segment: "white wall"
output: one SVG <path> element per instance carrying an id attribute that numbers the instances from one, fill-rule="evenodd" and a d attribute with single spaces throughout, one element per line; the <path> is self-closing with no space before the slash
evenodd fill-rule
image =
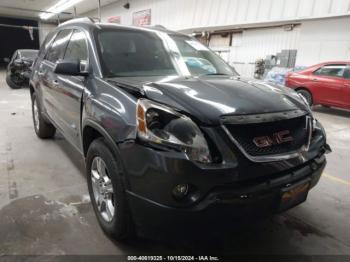
<path id="1" fill-rule="evenodd" d="M 235 67 L 241 75 L 252 76 L 254 69 L 253 63 L 260 58 L 264 58 L 268 55 L 275 54 L 283 49 L 298 49 L 296 65 L 302 65 L 306 66 L 329 60 L 350 60 L 350 0 L 130 0 L 131 9 L 127 10 L 122 7 L 125 1 L 120 1 L 102 8 L 102 21 L 107 21 L 108 17 L 120 15 L 122 24 L 131 25 L 133 12 L 147 9 L 151 9 L 152 15 L 152 25 L 160 24 L 170 29 L 187 32 L 201 29 L 210 30 L 226 28 L 244 28 L 243 32 L 234 34 L 232 47 L 221 46 L 225 39 L 214 39 L 211 48 L 222 51 L 222 57 Z M 300 24 L 291 31 L 285 31 L 283 27 L 263 28 L 269 25 L 277 25 L 289 22 Z M 93 11 L 85 15 L 97 16 L 97 11 Z M 252 25 L 262 28 L 249 29 Z"/>
<path id="2" fill-rule="evenodd" d="M 246 26 L 250 24 L 293 21 L 296 21 L 320 17 L 350 15 L 350 0 L 130 0 L 131 9 L 127 10 L 122 7 L 125 1 L 120 1 L 102 8 L 102 20 L 106 21 L 109 16 L 121 15 L 122 19 L 121 23 L 127 25 L 131 25 L 133 12 L 151 8 L 152 12 L 152 25 L 161 24 L 173 30 L 180 30 L 205 28 L 209 27 Z M 85 14 L 91 16 L 97 16 L 97 11 L 93 11 Z"/>
<path id="3" fill-rule="evenodd" d="M 332 18 L 319 20 L 305 21 L 291 31 L 284 31 L 282 27 L 270 28 L 252 29 L 244 30 L 240 37 L 238 46 L 235 43 L 235 37 L 233 37 L 233 45 L 230 49 L 229 59 L 229 63 L 233 65 L 241 75 L 252 76 L 254 71 L 254 61 L 260 58 L 264 58 L 268 55 L 275 54 L 283 49 L 297 49 L 297 55 L 296 66 L 308 66 L 322 62 L 328 61 L 345 60 L 350 61 L 350 17 L 343 18 Z"/>
<path id="4" fill-rule="evenodd" d="M 234 35 L 233 38 L 232 47 L 230 48 L 229 63 L 234 66 L 239 73 L 246 76 L 253 76 L 254 72 L 254 64 L 257 59 L 264 59 L 268 55 L 276 55 L 276 53 L 280 52 L 284 49 L 297 49 L 300 35 L 300 26 L 296 26 L 292 31 L 285 31 L 283 27 L 252 29 L 244 30 L 241 35 Z"/>
<path id="5" fill-rule="evenodd" d="M 350 60 L 350 16 L 345 18 L 342 18 L 310 21 L 303 23 L 301 31 L 298 49 L 297 65 L 310 65 L 325 61 L 338 60 Z"/>

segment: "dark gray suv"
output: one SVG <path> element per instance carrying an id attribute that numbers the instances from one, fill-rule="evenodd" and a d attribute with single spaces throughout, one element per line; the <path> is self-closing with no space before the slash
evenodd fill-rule
<path id="1" fill-rule="evenodd" d="M 161 28 L 138 28 L 92 22 L 88 19 L 76 19 L 62 24 L 52 33 L 48 35 L 42 46 L 30 82 L 35 133 L 41 138 L 52 138 L 57 128 L 71 144 L 79 150 L 86 160 L 87 181 L 92 203 L 100 225 L 107 234 L 117 239 L 125 239 L 145 228 L 160 230 L 172 228 L 181 230 L 187 226 L 203 223 L 222 224 L 226 221 L 232 224 L 233 219 L 240 217 L 253 217 L 283 211 L 305 201 L 309 190 L 317 183 L 326 164 L 325 153 L 330 150 L 322 126 L 313 116 L 307 103 L 292 90 L 258 81 L 241 77 L 217 55 L 191 37 Z"/>

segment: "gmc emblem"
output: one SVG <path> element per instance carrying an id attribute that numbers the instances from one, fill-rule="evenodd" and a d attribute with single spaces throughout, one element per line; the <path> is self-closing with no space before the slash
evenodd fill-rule
<path id="1" fill-rule="evenodd" d="M 270 138 L 270 136 L 266 136 L 256 137 L 253 139 L 254 144 L 258 147 L 261 148 L 268 147 L 273 145 L 280 144 L 293 141 L 293 137 L 291 136 L 290 135 L 290 131 L 288 130 L 285 130 L 274 133 Z"/>

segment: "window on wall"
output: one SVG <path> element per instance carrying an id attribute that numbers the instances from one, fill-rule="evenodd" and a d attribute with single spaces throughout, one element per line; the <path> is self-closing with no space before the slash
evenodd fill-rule
<path id="1" fill-rule="evenodd" d="M 320 68 L 313 73 L 316 75 L 325 76 L 338 77 L 342 77 L 344 73 L 346 66 L 341 64 L 339 65 L 326 65 Z"/>
<path id="2" fill-rule="evenodd" d="M 216 35 L 212 35 L 210 39 L 209 46 L 210 48 L 214 49 L 216 48 L 229 47 L 230 43 L 231 35 L 227 33 L 227 34 L 222 35 L 218 34 Z"/>

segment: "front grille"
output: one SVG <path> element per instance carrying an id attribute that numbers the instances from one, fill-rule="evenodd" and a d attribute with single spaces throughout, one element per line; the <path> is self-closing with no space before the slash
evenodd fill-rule
<path id="1" fill-rule="evenodd" d="M 245 151 L 247 153 L 252 156 L 263 156 L 268 155 L 283 154 L 298 150 L 304 145 L 307 144 L 308 138 L 308 129 L 306 116 L 305 116 L 271 122 L 243 124 L 225 124 L 226 128 L 237 142 Z M 273 137 L 273 134 L 287 130 L 288 130 L 290 135 L 293 139 L 293 141 L 285 142 L 280 144 L 276 143 L 272 145 L 264 147 L 258 147 L 254 142 L 254 138 L 261 137 Z"/>

